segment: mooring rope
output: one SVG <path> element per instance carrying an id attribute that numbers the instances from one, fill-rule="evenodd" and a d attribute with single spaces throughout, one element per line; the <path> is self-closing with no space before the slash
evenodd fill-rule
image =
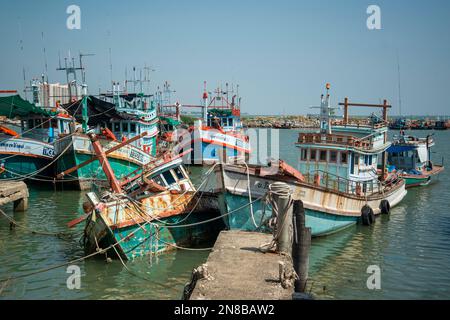
<path id="1" fill-rule="evenodd" d="M 63 236 L 68 236 L 68 234 L 63 232 L 57 232 L 41 231 L 33 230 L 19 223 L 8 215 L 1 209 L 0 210 L 0 214 L 2 214 L 5 218 L 9 220 L 12 225 L 17 226 L 31 233 L 40 235 L 53 236 L 66 240 L 67 239 L 63 239 Z"/>

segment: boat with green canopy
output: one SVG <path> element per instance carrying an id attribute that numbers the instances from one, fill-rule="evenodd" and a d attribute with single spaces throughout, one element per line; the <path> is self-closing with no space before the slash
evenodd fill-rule
<path id="1" fill-rule="evenodd" d="M 5 117 L 0 126 L 0 179 L 14 180 L 18 179 L 22 180 L 27 179 L 49 180 L 53 175 L 54 143 L 60 134 L 70 134 L 74 127 L 69 124 L 73 121 L 71 116 L 62 108 L 58 106 L 52 108 L 40 106 L 37 92 L 35 92 L 33 104 L 24 99 L 19 95 L 0 96 L 0 116 Z M 37 86 L 33 86 L 33 90 L 39 90 Z"/>

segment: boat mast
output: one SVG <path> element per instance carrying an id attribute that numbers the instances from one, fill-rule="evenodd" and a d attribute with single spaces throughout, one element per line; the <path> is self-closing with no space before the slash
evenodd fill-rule
<path id="1" fill-rule="evenodd" d="M 330 95 L 329 93 L 330 85 L 328 82 L 326 85 L 326 97 L 322 93 L 321 97 L 320 116 L 320 132 L 323 134 L 331 134 L 331 129 L 330 112 L 331 108 L 329 102 Z"/>
<path id="2" fill-rule="evenodd" d="M 203 109 L 203 119 L 204 125 L 207 125 L 207 118 L 208 100 L 208 96 L 206 88 L 206 81 L 204 81 L 204 85 L 203 102 L 204 102 Z"/>
<path id="3" fill-rule="evenodd" d="M 401 94 L 400 77 L 400 72 L 399 55 L 397 50 L 397 62 L 398 80 L 398 91 L 399 109 L 399 115 L 402 116 L 402 111 L 401 98 Z"/>

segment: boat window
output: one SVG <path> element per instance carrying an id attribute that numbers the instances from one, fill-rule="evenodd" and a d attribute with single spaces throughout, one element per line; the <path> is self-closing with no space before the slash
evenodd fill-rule
<path id="1" fill-rule="evenodd" d="M 119 132 L 120 132 L 120 123 L 114 123 L 114 130 L 112 131 Z"/>
<path id="2" fill-rule="evenodd" d="M 175 173 L 179 180 L 180 179 L 184 179 L 184 176 L 182 171 L 180 167 L 176 167 L 178 168 L 174 168 L 174 171 Z"/>
<path id="3" fill-rule="evenodd" d="M 347 163 L 347 153 L 343 152 L 341 154 L 341 163 Z"/>
<path id="4" fill-rule="evenodd" d="M 354 170 L 355 158 L 354 160 L 355 156 L 352 154 L 350 154 L 350 173 L 353 174 L 354 174 Z"/>
<path id="5" fill-rule="evenodd" d="M 228 120 L 228 124 L 229 126 L 233 126 L 233 118 L 229 118 Z"/>
<path id="6" fill-rule="evenodd" d="M 36 127 L 39 127 L 40 129 L 41 125 L 41 119 L 36 119 L 35 121 Z"/>
<path id="7" fill-rule="evenodd" d="M 51 127 L 56 129 L 58 128 L 57 119 L 51 119 Z"/>
<path id="8" fill-rule="evenodd" d="M 176 181 L 174 177 L 173 176 L 170 171 L 166 171 L 162 173 L 162 175 L 168 184 L 168 185 L 172 185 L 172 184 L 176 183 Z"/>
<path id="9" fill-rule="evenodd" d="M 108 122 L 106 125 L 106 127 L 110 130 L 112 130 L 112 123 Z"/>
<path id="10" fill-rule="evenodd" d="M 28 122 L 28 129 L 32 129 L 34 127 L 34 123 L 33 119 L 29 119 Z"/>
<path id="11" fill-rule="evenodd" d="M 131 123 L 130 126 L 130 132 L 135 133 L 136 131 L 136 124 L 135 123 Z"/>
<path id="12" fill-rule="evenodd" d="M 122 122 L 122 132 L 128 132 L 128 123 L 124 122 L 123 124 Z"/>
<path id="13" fill-rule="evenodd" d="M 161 186 L 165 186 L 165 184 L 163 180 L 160 176 L 157 176 L 152 179 L 152 180 L 157 183 L 157 184 Z"/>
<path id="14" fill-rule="evenodd" d="M 327 159 L 327 151 L 325 150 L 320 150 L 320 156 L 319 160 L 322 161 L 326 161 Z"/>
<path id="15" fill-rule="evenodd" d="M 311 149 L 310 155 L 310 159 L 311 161 L 315 161 L 317 160 L 316 153 L 317 155 L 317 150 L 313 149 Z"/>
<path id="16" fill-rule="evenodd" d="M 307 151 L 309 150 L 302 148 L 301 151 L 301 160 L 302 160 L 306 161 L 307 159 Z"/>
<path id="17" fill-rule="evenodd" d="M 372 163 L 372 155 L 369 155 L 368 158 L 368 165 L 372 165 L 373 161 Z"/>
<path id="18" fill-rule="evenodd" d="M 330 162 L 337 162 L 337 151 L 330 151 Z"/>

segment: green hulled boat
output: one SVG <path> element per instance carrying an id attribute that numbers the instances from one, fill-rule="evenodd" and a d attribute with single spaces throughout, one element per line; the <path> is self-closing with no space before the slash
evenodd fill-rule
<path id="1" fill-rule="evenodd" d="M 158 132 L 158 120 L 155 107 L 150 95 L 141 94 L 121 93 L 119 86 L 115 84 L 113 94 L 103 94 L 101 99 L 91 96 L 86 96 L 75 104 L 71 106 L 69 110 L 79 121 L 83 122 L 83 131 L 62 139 L 56 144 L 55 149 L 57 155 L 67 149 L 57 162 L 57 173 L 63 173 L 69 169 L 77 166 L 95 156 L 91 143 L 85 132 L 89 130 L 96 132 L 102 146 L 106 152 L 119 143 L 146 133 L 145 135 L 126 146 L 108 154 L 112 168 L 118 178 L 123 178 L 137 171 L 153 159 L 156 152 L 156 139 Z M 94 184 L 105 185 L 106 178 L 99 163 L 96 159 L 89 164 L 70 173 L 61 175 L 65 183 L 71 185 L 80 190 L 90 189 Z"/>
<path id="2" fill-rule="evenodd" d="M 391 146 L 388 150 L 388 155 L 389 171 L 395 171 L 405 180 L 406 188 L 429 185 L 433 179 L 437 177 L 444 169 L 443 163 L 440 165 L 434 164 L 431 160 L 431 147 L 435 144 L 431 134 L 425 138 L 421 138 L 402 134 L 398 136 L 394 136 L 393 142 Z"/>

